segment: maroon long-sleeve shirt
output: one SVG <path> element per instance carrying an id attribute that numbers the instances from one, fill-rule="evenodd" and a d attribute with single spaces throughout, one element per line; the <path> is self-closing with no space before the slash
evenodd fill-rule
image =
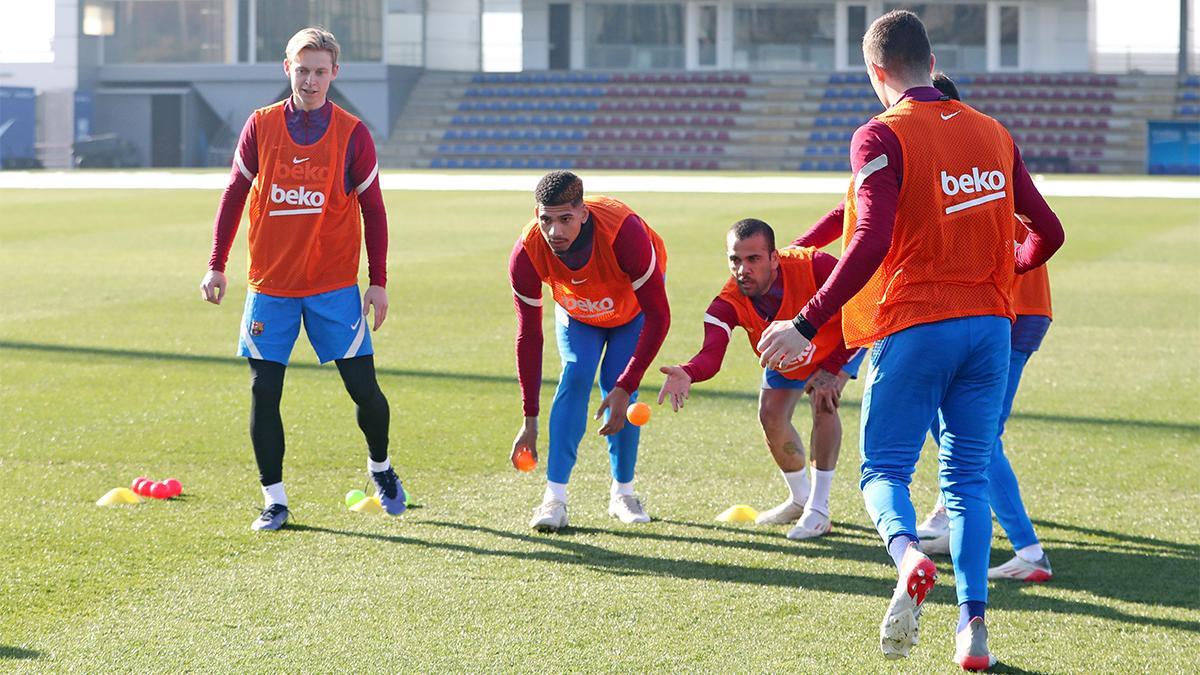
<path id="1" fill-rule="evenodd" d="M 516 359 L 524 413 L 530 417 L 539 415 L 539 394 L 541 385 L 543 348 L 542 311 L 542 280 L 519 239 L 510 255 L 509 272 L 517 315 Z M 643 377 L 664 341 L 671 320 L 663 274 L 650 274 L 645 282 L 635 289 L 635 295 L 642 309 L 645 319 L 633 356 L 615 384 L 630 393 L 637 390 Z M 631 280 L 643 278 L 654 262 L 651 242 L 644 224 L 638 216 L 631 214 L 622 224 L 613 242 L 613 249 L 618 265 Z M 572 248 L 559 258 L 569 269 L 581 269 L 588 261 L 592 251 L 592 228 L 589 217 Z"/>
<path id="2" fill-rule="evenodd" d="M 384 287 L 387 281 L 386 263 L 388 242 L 387 219 L 378 177 L 378 165 L 375 147 L 368 129 L 360 121 L 353 130 L 346 151 L 344 187 L 347 194 L 356 189 L 363 218 L 364 238 L 367 252 L 369 284 Z M 254 178 L 259 173 L 256 115 L 251 114 L 241 132 L 228 183 L 223 193 L 214 223 L 213 243 L 208 269 L 224 272 L 228 258 Z M 290 97 L 283 107 L 289 134 L 294 142 L 301 145 L 310 145 L 319 141 L 327 130 L 332 117 L 333 103 L 329 101 L 319 109 L 311 111 L 296 109 Z"/>
<path id="3" fill-rule="evenodd" d="M 848 300 L 861 290 L 883 261 L 890 247 L 901 183 L 903 163 L 899 139 L 885 123 L 872 119 L 858 129 L 852 138 L 850 150 L 852 171 L 859 185 L 855 193 L 857 220 L 854 232 L 833 272 L 800 314 L 815 330 L 827 322 Z M 1014 143 L 1013 193 L 1016 211 L 1030 217 L 1030 235 L 1016 250 L 1016 271 L 1020 273 L 1044 264 L 1063 243 L 1064 235 L 1061 223 L 1035 186 Z M 795 241 L 801 245 L 823 246 L 838 238 L 841 227 L 835 227 L 845 206 L 839 205 Z M 941 99 L 942 93 L 932 87 L 918 87 L 908 90 L 900 100 L 935 101 Z M 887 157 L 881 168 L 879 159 L 882 155 Z"/>
<path id="4" fill-rule="evenodd" d="M 709 306 L 704 317 L 704 340 L 700 351 L 681 367 L 694 382 L 705 381 L 715 376 L 720 369 L 732 336 L 732 329 L 739 325 L 737 313 L 733 306 L 718 296 Z M 783 275 L 779 274 L 767 292 L 751 300 L 756 312 L 766 321 L 774 320 L 782 305 L 784 297 Z M 813 271 L 815 283 L 819 286 L 825 282 L 835 267 L 838 260 L 833 256 L 817 250 L 813 257 Z M 821 369 L 837 374 L 858 349 L 847 349 L 843 341 L 841 348 L 835 351 L 820 365 Z"/>

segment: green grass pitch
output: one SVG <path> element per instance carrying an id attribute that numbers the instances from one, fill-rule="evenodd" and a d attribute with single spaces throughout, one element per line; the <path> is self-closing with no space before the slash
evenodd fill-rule
<path id="1" fill-rule="evenodd" d="M 197 287 L 207 263 L 215 191 L 0 191 L 0 407 L 0 671 L 458 671 L 951 672 L 955 610 L 949 561 L 922 618 L 922 641 L 906 662 L 885 662 L 877 647 L 877 627 L 896 574 L 861 506 L 856 478 L 860 382 L 849 385 L 843 407 L 843 456 L 833 495 L 834 534 L 811 543 L 788 542 L 783 529 L 721 526 L 712 518 L 731 503 L 774 506 L 785 491 L 760 438 L 755 411 L 758 367 L 739 331 L 719 378 L 698 386 L 682 414 L 659 408 L 644 430 L 637 483 L 656 522 L 626 527 L 606 517 L 607 455 L 592 423 L 572 484 L 571 532 L 549 537 L 527 530 L 528 515 L 541 496 L 545 470 L 521 476 L 506 461 L 521 415 L 512 349 L 514 319 L 505 266 L 514 238 L 531 213 L 531 196 L 517 193 L 389 192 L 391 316 L 374 338 L 382 386 L 391 403 L 393 457 L 418 506 L 398 520 L 352 514 L 342 504 L 343 493 L 364 483 L 365 450 L 335 368 L 319 366 L 302 338 L 287 377 L 283 406 L 288 445 L 285 473 L 296 526 L 271 536 L 248 531 L 261 502 L 246 430 L 249 374 L 234 352 L 244 290 L 245 231 L 240 232 L 230 264 L 231 292 L 221 308 L 202 303 Z M 1179 672 L 1200 664 L 1200 430 L 1197 418 L 1200 212 L 1193 201 L 1052 199 L 1068 231 L 1068 244 L 1051 265 L 1056 320 L 1042 349 L 1029 364 L 1008 430 L 1007 448 L 1057 575 L 1048 586 L 993 583 L 989 616 L 993 650 L 1011 672 Z M 785 237 L 798 233 L 836 201 L 822 196 L 619 194 L 667 239 L 673 326 L 657 364 L 681 362 L 700 345 L 702 312 L 726 276 L 722 233 L 736 218 L 763 217 Z M 142 474 L 183 480 L 183 498 L 122 508 L 97 508 L 96 498 Z M 933 502 L 935 461 L 928 451 L 912 486 L 919 512 Z M 541 444 L 558 365 L 552 338 L 546 348 Z M 644 401 L 656 394 L 662 377 L 651 371 L 643 384 Z M 993 563 L 1011 554 L 997 528 Z M 806 404 L 796 417 L 807 438 Z"/>

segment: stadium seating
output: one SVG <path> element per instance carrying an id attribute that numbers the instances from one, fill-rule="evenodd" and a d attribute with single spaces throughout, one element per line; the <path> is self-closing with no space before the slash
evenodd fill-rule
<path id="1" fill-rule="evenodd" d="M 512 73 L 426 73 L 422 81 L 436 82 L 412 99 L 382 155 L 386 164 L 445 168 L 544 168 L 557 165 L 591 168 L 722 169 L 845 171 L 849 143 L 855 129 L 883 109 L 863 72 L 826 74 L 697 72 L 625 72 L 555 71 Z M 1131 172 L 1144 170 L 1145 133 L 1135 120 L 1149 116 L 1190 119 L 1200 118 L 1200 77 L 1180 79 L 1076 73 L 970 73 L 955 76 L 966 101 L 1009 127 L 1031 169 L 1038 171 Z"/>

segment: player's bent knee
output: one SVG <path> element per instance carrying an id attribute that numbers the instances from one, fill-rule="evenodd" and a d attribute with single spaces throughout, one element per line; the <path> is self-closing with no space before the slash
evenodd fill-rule
<path id="1" fill-rule="evenodd" d="M 759 408 L 759 420 L 763 430 L 769 439 L 782 433 L 790 433 L 791 421 L 785 410 L 780 409 L 769 406 L 764 406 Z"/>

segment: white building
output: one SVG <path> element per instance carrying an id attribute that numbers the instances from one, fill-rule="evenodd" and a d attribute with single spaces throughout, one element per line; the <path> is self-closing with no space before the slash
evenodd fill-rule
<path id="1" fill-rule="evenodd" d="M 872 0 L 359 0 L 37 0 L 52 4 L 53 42 L 44 63 L 0 63 L 0 86 L 34 87 L 38 93 L 38 145 L 40 158 L 48 167 L 72 164 L 72 143 L 83 136 L 116 135 L 136 164 L 148 166 L 199 166 L 225 163 L 244 120 L 254 108 L 282 99 L 288 92 L 281 65 L 284 43 L 298 28 L 318 23 L 334 31 L 342 46 L 342 71 L 333 88 L 333 98 L 363 119 L 379 141 L 387 139 L 416 82 L 426 70 L 483 71 L 488 12 L 520 13 L 520 29 L 503 29 L 499 39 L 521 59 L 523 70 L 853 71 L 862 69 L 861 35 L 873 19 L 896 6 L 915 9 L 926 23 L 940 66 L 954 73 L 1090 71 L 1094 58 L 1094 0 L 952 0 L 905 4 Z"/>
<path id="2" fill-rule="evenodd" d="M 904 8 L 917 12 L 925 23 L 940 65 L 950 71 L 972 73 L 1006 71 L 1067 72 L 1091 70 L 1094 50 L 1094 9 L 1092 0 L 948 0 L 917 3 L 884 2 L 880 0 L 666 0 L 584 1 L 524 0 L 524 69 L 600 69 L 775 70 L 808 71 L 853 70 L 862 69 L 861 37 L 872 20 L 891 9 Z"/>

